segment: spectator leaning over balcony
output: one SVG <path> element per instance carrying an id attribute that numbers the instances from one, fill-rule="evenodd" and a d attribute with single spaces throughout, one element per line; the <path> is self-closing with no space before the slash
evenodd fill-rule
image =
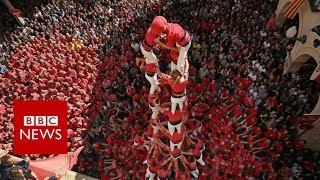
<path id="1" fill-rule="evenodd" d="M 16 180 L 17 179 L 13 177 L 23 177 L 26 179 L 38 179 L 36 174 L 32 171 L 28 169 L 29 167 L 29 158 L 16 163 L 14 163 L 12 156 L 8 155 L 6 155 L 1 158 L 1 165 L 0 170 L 1 176 L 1 180 L 7 180 L 12 179 Z"/>

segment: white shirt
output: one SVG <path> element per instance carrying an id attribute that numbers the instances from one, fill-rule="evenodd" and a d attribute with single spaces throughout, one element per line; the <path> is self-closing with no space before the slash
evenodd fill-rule
<path id="1" fill-rule="evenodd" d="M 257 77 L 257 75 L 255 74 L 252 73 L 254 72 L 250 72 L 249 75 L 248 75 L 251 80 L 256 81 Z"/>

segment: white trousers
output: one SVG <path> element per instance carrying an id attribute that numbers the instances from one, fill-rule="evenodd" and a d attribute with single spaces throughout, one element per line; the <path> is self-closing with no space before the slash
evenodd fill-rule
<path id="1" fill-rule="evenodd" d="M 141 43 L 140 48 L 142 53 L 146 59 L 146 63 L 158 63 L 159 60 L 158 59 L 153 52 L 154 51 L 147 52 L 149 51 L 146 51 L 143 47 Z"/>
<path id="2" fill-rule="evenodd" d="M 176 129 L 179 134 L 181 133 L 182 123 L 182 122 L 176 125 L 172 125 L 168 120 L 168 129 L 171 136 L 174 134 L 174 133 Z"/>
<path id="3" fill-rule="evenodd" d="M 170 67 L 171 71 L 173 71 L 173 70 L 177 69 L 177 65 L 172 61 L 171 60 Z"/>
<path id="4" fill-rule="evenodd" d="M 177 105 L 179 105 L 180 110 L 181 112 L 183 108 L 183 104 L 186 100 L 187 95 L 185 95 L 180 98 L 175 98 L 171 96 L 171 99 L 170 100 L 172 104 L 171 107 L 171 112 L 174 114 L 176 110 Z"/>
<path id="5" fill-rule="evenodd" d="M 197 129 L 192 132 L 192 135 L 197 136 L 199 132 L 200 134 L 202 127 L 202 123 L 200 123 L 200 125 Z"/>
<path id="6" fill-rule="evenodd" d="M 156 85 L 157 79 L 157 75 L 156 73 L 152 76 L 151 77 L 146 74 L 148 73 L 145 73 L 145 76 L 146 78 L 149 82 L 151 86 L 150 89 L 149 93 L 151 94 L 155 94 L 154 93 L 157 88 L 157 83 Z"/>
<path id="7" fill-rule="evenodd" d="M 159 111 L 154 107 L 153 107 L 149 104 L 150 109 L 151 107 L 152 113 L 151 119 L 152 117 L 152 119 L 156 119 L 159 113 Z"/>
<path id="8" fill-rule="evenodd" d="M 183 141 L 179 142 L 181 143 L 176 144 L 171 141 L 170 142 L 170 150 L 173 151 L 174 151 L 175 147 L 176 148 L 180 149 Z"/>
<path id="9" fill-rule="evenodd" d="M 199 154 L 201 154 L 199 159 L 197 159 L 197 161 L 200 165 L 205 166 L 205 162 L 203 161 L 203 157 L 202 153 Z"/>
<path id="10" fill-rule="evenodd" d="M 191 175 L 195 178 L 198 178 L 199 172 L 200 171 L 196 168 L 197 169 L 193 171 L 189 171 Z"/>
<path id="11" fill-rule="evenodd" d="M 181 47 L 180 48 L 177 64 L 177 68 L 179 71 L 179 72 L 183 74 L 184 72 L 185 63 L 185 59 L 187 56 L 188 51 L 191 45 L 191 39 L 188 44 L 189 45 L 187 45 L 184 47 L 182 47 L 177 44 L 177 47 Z"/>
<path id="12" fill-rule="evenodd" d="M 153 132 L 154 134 L 158 133 L 160 129 L 159 128 L 157 125 L 152 125 L 154 124 L 150 123 L 153 128 Z"/>
<path id="13" fill-rule="evenodd" d="M 145 148 L 149 151 L 150 150 L 150 146 L 149 145 L 145 145 Z"/>
<path id="14" fill-rule="evenodd" d="M 203 144 L 203 148 L 200 150 L 201 154 L 202 154 L 202 153 L 206 148 L 204 142 Z"/>
<path id="15" fill-rule="evenodd" d="M 157 180 L 161 180 L 158 176 Z M 168 180 L 168 178 L 165 179 Z"/>
<path id="16" fill-rule="evenodd" d="M 156 174 L 155 173 L 150 172 L 149 167 L 147 168 L 146 176 L 145 177 L 148 178 L 149 180 L 153 180 Z M 149 165 L 148 165 L 149 166 Z"/>

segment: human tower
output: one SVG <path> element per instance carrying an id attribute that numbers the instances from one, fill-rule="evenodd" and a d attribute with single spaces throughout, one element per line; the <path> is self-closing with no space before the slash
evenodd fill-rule
<path id="1" fill-rule="evenodd" d="M 177 179 L 186 179 L 197 178 L 199 173 L 197 166 L 200 165 L 204 166 L 205 164 L 202 157 L 202 153 L 205 148 L 204 142 L 196 136 L 201 130 L 202 124 L 195 119 L 188 119 L 188 108 L 186 88 L 188 84 L 188 76 L 189 65 L 187 53 L 191 45 L 191 38 L 188 32 L 183 29 L 180 25 L 173 23 L 168 23 L 164 17 L 160 16 L 156 16 L 146 34 L 146 36 L 140 47 L 144 57 L 143 59 L 138 59 L 136 63 L 142 63 L 145 69 L 145 76 L 151 85 L 148 97 L 149 106 L 152 112 L 148 129 L 152 132 L 147 134 L 147 140 L 143 144 L 149 152 L 144 163 L 147 165 L 146 177 L 151 180 L 156 178 L 161 179 L 166 179 L 170 177 Z M 158 63 L 158 58 L 153 51 L 157 45 L 161 48 L 170 50 L 170 56 L 172 60 L 170 65 L 171 69 L 171 73 L 167 74 L 161 72 Z M 160 103 L 161 89 L 158 85 L 160 79 L 163 84 L 170 86 L 171 92 L 170 102 Z"/>

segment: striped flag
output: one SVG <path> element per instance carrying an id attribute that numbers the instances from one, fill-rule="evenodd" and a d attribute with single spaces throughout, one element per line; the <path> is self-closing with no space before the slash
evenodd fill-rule
<path id="1" fill-rule="evenodd" d="M 305 1 L 306 0 L 293 0 L 285 12 L 284 15 L 286 18 L 293 19 L 300 8 Z"/>
<path id="2" fill-rule="evenodd" d="M 320 83 L 320 62 L 315 69 L 313 73 L 310 78 L 310 80 L 314 80 L 319 83 Z"/>

